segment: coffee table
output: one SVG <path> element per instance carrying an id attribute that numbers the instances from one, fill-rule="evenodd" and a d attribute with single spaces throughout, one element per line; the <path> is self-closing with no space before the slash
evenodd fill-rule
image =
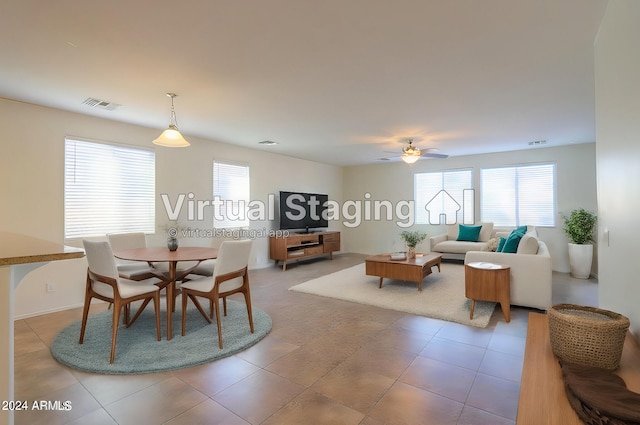
<path id="1" fill-rule="evenodd" d="M 437 266 L 440 273 L 441 254 L 418 254 L 415 259 L 396 260 L 392 260 L 390 254 L 383 254 L 370 256 L 365 259 L 366 267 L 366 275 L 375 276 L 380 276 L 380 282 L 379 287 L 382 288 L 383 279 L 386 278 L 416 282 L 418 286 L 418 291 L 422 292 L 422 281 L 427 275 L 431 274 L 433 266 Z"/>

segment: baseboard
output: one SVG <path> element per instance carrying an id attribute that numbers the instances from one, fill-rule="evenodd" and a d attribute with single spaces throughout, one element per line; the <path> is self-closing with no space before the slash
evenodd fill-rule
<path id="1" fill-rule="evenodd" d="M 64 311 L 76 308 L 82 308 L 84 305 L 84 303 L 77 304 L 60 307 L 49 309 L 37 312 L 30 313 L 22 315 L 14 316 L 14 321 L 21 320 L 46 314 Z M 93 304 L 104 303 L 104 301 L 97 300 L 91 303 Z"/>

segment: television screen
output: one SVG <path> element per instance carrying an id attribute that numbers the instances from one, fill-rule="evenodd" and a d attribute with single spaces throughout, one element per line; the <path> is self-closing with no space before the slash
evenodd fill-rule
<path id="1" fill-rule="evenodd" d="M 313 228 L 324 228 L 328 227 L 328 221 L 324 213 L 327 209 L 328 195 L 322 194 L 280 191 L 279 207 L 280 217 L 280 230 L 303 229 L 306 231 Z"/>

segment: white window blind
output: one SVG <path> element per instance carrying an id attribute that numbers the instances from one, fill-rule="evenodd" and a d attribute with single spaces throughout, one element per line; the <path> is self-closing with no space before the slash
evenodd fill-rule
<path id="1" fill-rule="evenodd" d="M 470 217 L 473 223 L 474 211 L 474 201 L 469 202 L 467 195 L 473 191 L 472 170 L 464 169 L 438 172 L 420 173 L 414 174 L 415 223 L 420 224 L 444 224 L 467 223 L 464 217 Z"/>
<path id="2" fill-rule="evenodd" d="M 550 227 L 555 226 L 556 210 L 556 167 L 554 163 L 495 168 L 481 170 L 481 213 L 482 221 L 493 222 L 495 226 L 511 226 L 532 225 L 542 227 Z"/>
<path id="3" fill-rule="evenodd" d="M 150 150 L 65 138 L 64 218 L 65 239 L 69 239 L 104 235 L 108 233 L 125 232 L 142 232 L 151 233 L 155 231 L 155 152 Z"/>
<path id="4" fill-rule="evenodd" d="M 249 227 L 249 220 L 247 216 L 247 209 L 250 199 L 250 185 L 249 166 L 245 164 L 218 161 L 214 161 L 213 166 L 213 192 L 214 200 L 218 200 L 222 201 L 220 208 L 216 208 L 213 222 L 214 228 L 236 228 Z"/>

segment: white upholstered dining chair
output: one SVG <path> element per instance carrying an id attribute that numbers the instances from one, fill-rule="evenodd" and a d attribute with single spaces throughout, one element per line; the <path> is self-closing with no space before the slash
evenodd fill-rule
<path id="1" fill-rule="evenodd" d="M 93 298 L 113 303 L 112 336 L 110 363 L 114 362 L 115 350 L 121 310 L 125 308 L 125 323 L 127 328 L 134 323 L 150 299 L 154 301 L 157 336 L 158 341 L 161 341 L 160 326 L 160 309 L 159 288 L 152 282 L 156 279 L 141 281 L 133 281 L 121 278 L 118 272 L 112 249 L 108 242 L 94 242 L 83 240 L 88 266 L 85 296 L 81 329 L 79 343 L 83 345 L 90 305 Z M 132 319 L 128 319 L 130 302 L 145 300 Z"/>
<path id="2" fill-rule="evenodd" d="M 248 264 L 252 240 L 235 240 L 233 241 L 224 241 L 220 246 L 212 277 L 205 277 L 188 281 L 182 284 L 182 333 L 184 337 L 186 330 L 186 315 L 188 299 L 191 299 L 198 310 L 208 322 L 212 324 L 212 317 L 215 311 L 218 335 L 219 349 L 223 348 L 222 332 L 219 301 L 222 297 L 224 315 L 227 315 L 226 297 L 236 293 L 242 293 L 245 299 L 251 334 L 254 330 L 250 293 L 250 289 L 248 273 Z M 211 313 L 207 314 L 198 301 L 198 297 L 208 299 L 210 303 Z"/>
<path id="3" fill-rule="evenodd" d="M 155 269 L 153 265 L 145 262 L 124 260 L 116 258 L 116 263 L 118 270 L 120 276 L 127 279 L 134 280 L 144 280 L 152 277 L 161 272 Z M 140 232 L 133 232 L 129 233 L 115 233 L 107 234 L 107 237 L 113 251 L 140 248 L 146 247 L 146 237 L 144 233 Z"/>

